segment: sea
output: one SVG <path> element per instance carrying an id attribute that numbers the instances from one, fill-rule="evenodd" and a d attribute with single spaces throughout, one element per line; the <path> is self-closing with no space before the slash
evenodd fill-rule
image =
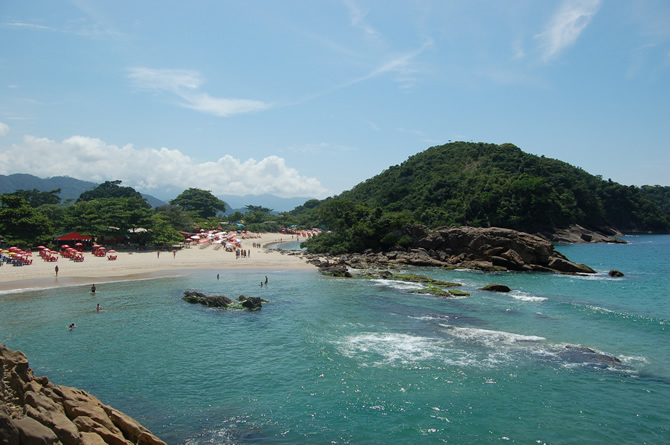
<path id="1" fill-rule="evenodd" d="M 495 273 L 410 267 L 404 271 L 460 284 L 467 297 L 439 298 L 423 292 L 421 284 L 377 279 L 325 277 L 315 270 L 201 270 L 139 280 L 97 283 L 97 293 L 91 294 L 89 285 L 0 292 L 0 343 L 27 354 L 34 373 L 58 384 L 81 388 L 136 419 L 169 444 L 425 444 L 436 443 L 605 444 L 668 444 L 670 437 L 670 235 L 637 235 L 624 237 L 628 244 L 556 245 L 569 259 L 592 266 L 598 273 L 586 276 L 539 273 Z M 180 299 L 187 290 L 231 297 L 258 296 L 268 301 L 260 311 L 224 310 L 189 304 Z M 510 286 L 509 294 L 478 290 L 493 283 Z M 609 277 L 612 268 L 625 273 L 621 278 Z"/>

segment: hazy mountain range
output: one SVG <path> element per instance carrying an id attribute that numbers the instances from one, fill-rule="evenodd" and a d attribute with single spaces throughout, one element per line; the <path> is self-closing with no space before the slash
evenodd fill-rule
<path id="1" fill-rule="evenodd" d="M 63 203 L 76 201 L 83 192 L 95 188 L 98 184 L 94 182 L 81 180 L 67 176 L 58 176 L 47 178 L 40 178 L 34 175 L 17 173 L 9 175 L 0 175 L 0 194 L 12 193 L 18 190 L 30 190 L 49 191 L 61 188 L 60 196 Z M 244 211 L 247 205 L 263 206 L 278 212 L 289 211 L 302 204 L 312 198 L 283 198 L 269 194 L 262 195 L 247 195 L 243 196 L 229 195 L 220 195 L 216 197 L 227 203 L 227 215 L 237 210 Z M 165 206 L 167 202 L 148 194 L 142 193 L 142 195 L 152 207 Z"/>

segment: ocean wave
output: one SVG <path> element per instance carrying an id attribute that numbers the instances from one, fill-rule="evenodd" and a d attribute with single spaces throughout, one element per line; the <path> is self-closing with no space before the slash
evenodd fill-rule
<path id="1" fill-rule="evenodd" d="M 521 291 L 511 291 L 508 295 L 513 298 L 517 300 L 528 302 L 542 302 L 548 299 L 545 297 L 540 297 Z"/>
<path id="2" fill-rule="evenodd" d="M 350 336 L 341 341 L 334 342 L 342 354 L 348 357 L 363 359 L 366 363 L 374 365 L 397 363 L 404 364 L 431 359 L 438 354 L 442 354 L 445 350 L 445 346 L 440 339 L 397 333 L 363 333 L 356 335 Z"/>
<path id="3" fill-rule="evenodd" d="M 521 343 L 535 343 L 547 340 L 542 336 L 524 335 L 503 331 L 489 330 L 477 328 L 458 327 L 450 325 L 440 325 L 447 328 L 446 333 L 463 340 L 474 341 L 489 346 L 493 346 L 501 344 L 506 345 L 515 345 Z"/>
<path id="4" fill-rule="evenodd" d="M 380 286 L 388 287 L 399 290 L 416 290 L 424 288 L 423 284 L 413 282 L 409 282 L 394 280 L 375 279 L 371 281 Z"/>

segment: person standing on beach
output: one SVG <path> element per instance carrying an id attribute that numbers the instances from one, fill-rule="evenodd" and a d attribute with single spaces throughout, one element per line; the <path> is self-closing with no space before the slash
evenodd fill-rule
<path id="1" fill-rule="evenodd" d="M 59 268 L 56 264 L 55 269 L 55 276 L 58 277 Z"/>

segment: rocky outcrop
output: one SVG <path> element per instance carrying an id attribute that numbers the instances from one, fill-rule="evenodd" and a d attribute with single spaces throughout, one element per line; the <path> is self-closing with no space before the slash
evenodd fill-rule
<path id="1" fill-rule="evenodd" d="M 566 273 L 596 273 L 593 269 L 583 264 L 572 262 L 554 248 L 551 242 L 538 236 L 503 228 L 449 227 L 444 227 L 433 230 L 411 225 L 411 234 L 415 241 L 411 249 L 399 249 L 383 252 L 367 251 L 363 253 L 345 254 L 329 257 L 328 262 L 332 264 L 345 264 L 349 267 L 357 269 L 392 268 L 407 265 L 475 269 L 489 271 L 536 271 Z"/>
<path id="2" fill-rule="evenodd" d="M 622 236 L 622 233 L 612 228 L 604 228 L 600 231 L 589 230 L 579 225 L 573 225 L 567 228 L 554 228 L 551 232 L 541 233 L 540 236 L 544 237 L 555 243 L 577 244 L 584 243 L 610 243 L 627 244 L 626 241 L 616 236 Z"/>
<path id="3" fill-rule="evenodd" d="M 99 399 L 79 389 L 53 384 L 45 377 L 35 377 L 26 357 L 22 352 L 8 349 L 0 344 L 0 443 L 12 445 L 33 444 L 58 444 L 73 445 L 78 444 L 151 445 L 166 444 L 139 423 L 117 410 L 102 403 Z"/>
<path id="4" fill-rule="evenodd" d="M 609 271 L 608 275 L 612 277 L 623 277 L 624 275 L 625 274 L 620 271 L 615 269 Z"/>
<path id="5" fill-rule="evenodd" d="M 182 299 L 187 302 L 193 304 L 201 304 L 209 307 L 226 308 L 232 306 L 236 303 L 229 298 L 224 296 L 210 296 L 203 294 L 199 292 L 191 291 L 185 291 Z"/>

